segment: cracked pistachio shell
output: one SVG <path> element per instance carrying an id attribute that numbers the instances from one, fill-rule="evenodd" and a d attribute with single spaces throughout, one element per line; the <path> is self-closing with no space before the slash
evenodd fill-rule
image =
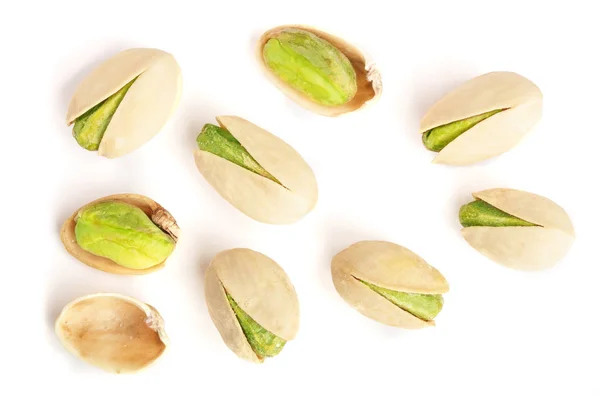
<path id="1" fill-rule="evenodd" d="M 521 75 L 511 72 L 491 72 L 469 80 L 446 95 L 433 106 L 421 120 L 420 134 L 440 126 L 496 110 L 505 109 L 478 123 L 445 146 L 434 158 L 433 163 L 453 165 L 466 165 L 476 163 L 503 154 L 517 145 L 538 122 L 542 115 L 542 93 L 535 84 Z"/>
<path id="2" fill-rule="evenodd" d="M 123 156 L 137 149 L 153 138 L 167 122 L 179 104 L 182 84 L 181 69 L 172 54 L 157 49 L 145 48 L 134 48 L 120 52 L 103 62 L 81 81 L 71 99 L 66 118 L 67 125 L 73 124 L 77 118 L 118 91 L 135 78 L 137 78 L 128 90 L 112 117 L 105 131 L 97 151 L 98 155 L 110 158 Z"/>
<path id="3" fill-rule="evenodd" d="M 376 103 L 382 94 L 382 82 L 380 74 L 373 63 L 368 60 L 363 52 L 341 38 L 306 25 L 286 25 L 275 27 L 263 33 L 258 42 L 256 55 L 261 68 L 269 80 L 290 99 L 305 108 L 318 114 L 330 117 L 334 117 L 361 109 L 366 106 Z M 330 43 L 338 49 L 348 58 L 354 69 L 356 74 L 357 91 L 354 97 L 347 103 L 337 106 L 327 106 L 317 104 L 298 91 L 292 88 L 280 79 L 268 68 L 263 57 L 263 48 L 270 39 L 286 29 L 298 29 L 307 31 Z"/>
<path id="4" fill-rule="evenodd" d="M 299 328 L 299 304 L 294 286 L 285 272 L 276 262 L 261 253 L 249 249 L 237 248 L 220 252 L 212 260 L 205 273 L 205 297 L 210 316 L 226 345 L 240 358 L 255 363 L 263 363 L 263 359 L 257 356 L 250 345 L 226 296 L 226 290 L 243 311 L 251 317 L 254 321 L 273 334 L 287 341 L 293 340 Z"/>
<path id="5" fill-rule="evenodd" d="M 575 233 L 573 225 L 565 210 L 549 199 L 539 195 L 514 189 L 496 188 L 473 193 L 473 198 L 482 200 L 506 213 L 539 226 L 508 226 L 504 227 L 472 226 L 463 228 L 461 232 L 465 240 L 475 249 L 498 264 L 515 269 L 526 270 L 539 270 L 548 268 L 554 265 L 566 255 L 575 239 Z"/>
<path id="6" fill-rule="evenodd" d="M 386 289 L 408 293 L 429 294 L 443 294 L 449 292 L 449 285 L 442 274 L 420 257 L 411 251 L 399 245 L 384 241 L 360 241 L 343 250 L 333 257 L 331 264 L 331 270 L 334 286 L 341 297 L 351 306 L 366 317 L 387 325 L 409 329 L 417 329 L 434 326 L 436 322 L 423 320 L 397 306 L 362 283 L 358 279 Z"/>
<path id="7" fill-rule="evenodd" d="M 104 197 L 91 202 L 81 207 L 72 214 L 63 224 L 61 231 L 61 240 L 66 250 L 74 257 L 83 263 L 89 266 L 105 272 L 121 275 L 139 275 L 151 273 L 163 268 L 166 264 L 166 260 L 149 268 L 143 269 L 139 269 L 127 268 L 120 265 L 107 258 L 98 256 L 83 249 L 78 245 L 75 234 L 76 220 L 79 211 L 98 203 L 109 201 L 120 201 L 140 208 L 151 220 L 156 225 L 173 238 L 176 244 L 180 233 L 180 229 L 176 221 L 170 213 L 159 204 L 153 200 L 145 196 L 137 194 L 117 194 Z"/>
<path id="8" fill-rule="evenodd" d="M 230 132 L 259 164 L 279 181 L 282 185 L 209 152 L 196 149 L 194 153 L 195 163 L 199 171 L 213 188 L 232 205 L 247 216 L 260 222 L 271 224 L 291 224 L 301 219 L 315 207 L 318 197 L 318 189 L 315 175 L 310 167 L 298 152 L 285 142 L 276 136 L 242 118 L 234 116 L 220 116 L 216 118 L 220 126 Z"/>
<path id="9" fill-rule="evenodd" d="M 55 322 L 55 333 L 63 346 L 72 354 L 81 360 L 110 373 L 123 374 L 135 373 L 150 366 L 164 353 L 169 344 L 169 340 L 164 328 L 163 318 L 155 308 L 132 297 L 114 293 L 98 293 L 77 298 L 65 306 Z"/>

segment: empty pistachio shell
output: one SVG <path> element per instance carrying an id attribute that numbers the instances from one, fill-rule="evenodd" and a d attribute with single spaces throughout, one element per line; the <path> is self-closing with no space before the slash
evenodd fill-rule
<path id="1" fill-rule="evenodd" d="M 502 154 L 515 147 L 538 122 L 542 115 L 542 93 L 536 85 L 522 76 L 512 72 L 492 72 L 474 78 L 453 90 L 435 104 L 426 114 L 421 121 L 420 132 L 423 136 L 424 145 L 430 150 L 438 152 L 434 160 L 435 163 L 454 165 L 464 165 L 476 163 Z"/>
<path id="2" fill-rule="evenodd" d="M 181 93 L 182 81 L 180 67 L 172 55 L 161 50 L 144 48 L 135 48 L 123 51 L 111 57 L 96 68 L 79 84 L 70 102 L 66 120 L 68 125 L 74 124 L 73 135 L 80 146 L 91 151 L 97 151 L 98 155 L 110 158 L 120 157 L 134 151 L 153 138 L 167 122 L 178 105 Z"/>
<path id="3" fill-rule="evenodd" d="M 266 357 L 272 357 L 278 354 L 287 342 L 294 339 L 299 328 L 299 305 L 295 289 L 285 272 L 276 262 L 261 253 L 248 249 L 231 249 L 219 253 L 214 257 L 205 273 L 205 296 L 210 316 L 226 345 L 240 358 L 256 363 L 262 363 Z"/>
<path id="4" fill-rule="evenodd" d="M 98 199 L 79 208 L 64 222 L 61 231 L 61 239 L 67 251 L 83 263 L 97 269 L 114 274 L 129 275 L 148 274 L 164 267 L 166 260 L 172 253 L 176 245 L 180 230 L 175 220 L 168 211 L 150 198 L 136 194 L 117 194 Z"/>
<path id="5" fill-rule="evenodd" d="M 448 283 L 439 271 L 408 249 L 393 243 L 382 241 L 360 241 L 345 249 L 333 257 L 331 264 L 332 279 L 336 290 L 344 300 L 362 314 L 383 324 L 410 329 L 417 329 L 435 325 L 434 319 L 443 307 L 443 296 L 449 289 Z"/>
<path id="6" fill-rule="evenodd" d="M 526 270 L 540 270 L 553 266 L 566 255 L 575 238 L 575 232 L 571 221 L 565 210 L 549 199 L 532 193 L 512 189 L 498 188 L 473 193 L 475 202 L 462 206 L 458 216 L 463 227 L 462 235 L 471 246 L 487 257 L 499 264 L 512 268 Z"/>
<path id="7" fill-rule="evenodd" d="M 64 347 L 75 356 L 88 363 L 111 373 L 133 373 L 138 372 L 154 363 L 164 352 L 169 344 L 169 340 L 164 328 L 163 318 L 155 308 L 132 297 L 113 293 L 98 293 L 77 298 L 65 306 L 55 322 L 55 333 Z"/>
<path id="8" fill-rule="evenodd" d="M 297 221 L 313 210 L 318 198 L 318 191 L 316 179 L 312 170 L 302 157 L 289 145 L 279 138 L 244 119 L 234 116 L 220 116 L 216 118 L 221 127 L 207 125 L 197 137 L 197 148 L 194 153 L 195 162 L 199 171 L 213 188 L 227 201 L 246 215 L 260 222 L 272 224 L 289 224 Z"/>
<path id="9" fill-rule="evenodd" d="M 288 25 L 273 28 L 264 33 L 259 40 L 257 54 L 259 62 L 266 75 L 283 93 L 303 107 L 319 114 L 332 117 L 357 110 L 378 100 L 381 94 L 382 86 L 380 74 L 366 59 L 362 52 L 342 39 L 331 34 L 304 25 Z"/>

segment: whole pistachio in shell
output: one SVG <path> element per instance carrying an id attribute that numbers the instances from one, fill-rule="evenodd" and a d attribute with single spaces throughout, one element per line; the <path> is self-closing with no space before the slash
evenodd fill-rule
<path id="1" fill-rule="evenodd" d="M 476 163 L 503 154 L 519 144 L 538 122 L 542 115 L 542 93 L 535 84 L 521 75 L 511 72 L 491 72 L 472 79 L 450 92 L 435 104 L 426 114 L 421 121 L 420 130 L 425 148 L 438 153 L 434 160 L 435 163 L 453 165 L 466 165 Z"/>
<path id="2" fill-rule="evenodd" d="M 111 373 L 122 374 L 136 373 L 150 366 L 163 354 L 170 342 L 164 328 L 163 318 L 155 308 L 132 297 L 114 293 L 98 293 L 77 298 L 65 306 L 55 322 L 55 333 L 62 344 L 67 350 L 78 358 L 94 366 Z"/>
<path id="3" fill-rule="evenodd" d="M 566 211 L 551 200 L 539 195 L 514 189 L 496 188 L 473 193 L 474 201 L 462 206 L 459 211 L 459 219 L 462 226 L 462 235 L 470 245 L 484 255 L 497 263 L 511 268 L 525 270 L 539 270 L 548 268 L 554 265 L 566 255 L 576 237 L 573 225 Z"/>
<path id="4" fill-rule="evenodd" d="M 276 136 L 242 118 L 234 116 L 218 116 L 217 120 L 220 125 L 206 124 L 197 138 L 197 147 L 194 153 L 195 162 L 199 171 L 213 188 L 232 205 L 246 215 L 260 222 L 272 224 L 292 224 L 308 214 L 315 206 L 318 198 L 318 187 L 313 171 L 300 154 L 289 145 Z"/>
<path id="5" fill-rule="evenodd" d="M 127 275 L 148 274 L 164 267 L 166 260 L 175 249 L 180 230 L 173 216 L 159 204 L 148 197 L 136 194 L 118 194 L 101 198 L 85 205 L 74 212 L 64 223 L 61 230 L 61 239 L 67 251 L 76 258 L 87 265 L 109 273 Z"/>
<path id="6" fill-rule="evenodd" d="M 69 104 L 66 121 L 68 125 L 73 125 L 73 135 L 78 144 L 83 148 L 90 151 L 97 151 L 100 156 L 115 158 L 125 155 L 137 149 L 153 138 L 165 125 L 178 105 L 180 99 L 182 82 L 180 66 L 172 55 L 161 50 L 146 48 L 135 48 L 120 52 L 105 61 L 90 73 L 78 86 Z"/>
<path id="7" fill-rule="evenodd" d="M 360 241 L 343 250 L 333 257 L 331 264 L 332 279 L 336 290 L 345 301 L 366 317 L 387 325 L 409 329 L 417 329 L 436 325 L 434 320 L 441 311 L 444 303 L 443 294 L 448 292 L 449 288 L 447 281 L 441 273 L 413 252 L 394 243 L 383 241 Z"/>
<path id="8" fill-rule="evenodd" d="M 205 273 L 205 296 L 210 316 L 226 345 L 240 358 L 256 363 L 262 363 L 266 358 L 277 356 L 288 342 L 294 339 L 299 328 L 299 305 L 295 289 L 285 271 L 273 260 L 261 253 L 249 249 L 237 248 L 218 253 L 211 262 Z"/>
<path id="9" fill-rule="evenodd" d="M 283 93 L 303 107 L 319 114 L 332 117 L 358 110 L 364 106 L 377 101 L 381 94 L 382 86 L 380 74 L 366 59 L 363 53 L 355 47 L 337 36 L 304 25 L 289 25 L 276 27 L 265 32 L 260 38 L 258 48 L 258 60 L 266 75 Z"/>

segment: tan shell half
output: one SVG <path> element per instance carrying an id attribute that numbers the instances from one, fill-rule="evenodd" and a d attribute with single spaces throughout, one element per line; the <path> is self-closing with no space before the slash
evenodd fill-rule
<path id="1" fill-rule="evenodd" d="M 276 136 L 242 118 L 234 116 L 218 116 L 216 121 L 231 133 L 261 166 L 277 179 L 282 185 L 208 152 L 196 149 L 194 153 L 195 162 L 198 169 L 211 186 L 226 200 L 244 214 L 260 222 L 271 224 L 291 224 L 302 218 L 314 208 L 318 199 L 318 188 L 315 176 L 311 168 L 296 150 Z"/>
<path id="2" fill-rule="evenodd" d="M 387 289 L 410 293 L 431 294 L 443 294 L 449 291 L 449 285 L 442 274 L 420 257 L 411 251 L 399 245 L 384 241 L 360 241 L 343 250 L 333 257 L 331 264 L 331 272 L 334 285 L 337 291 L 344 300 L 363 315 L 374 320 L 387 325 L 409 329 L 417 329 L 435 325 L 435 321 L 425 321 L 409 313 L 386 299 L 369 288 L 356 278 Z"/>
<path id="3" fill-rule="evenodd" d="M 127 92 L 113 116 L 104 134 L 98 150 L 98 155 L 110 158 L 120 157 L 134 151 L 153 138 L 167 122 L 179 104 L 182 87 L 182 79 L 180 67 L 172 55 L 161 50 L 148 48 L 136 48 L 123 51 L 106 60 L 88 75 L 78 86 L 68 107 L 66 121 L 69 126 L 80 116 L 115 93 L 133 79 L 138 77 Z"/>
<path id="4" fill-rule="evenodd" d="M 65 248 L 69 253 L 80 261 L 89 266 L 109 273 L 123 275 L 139 275 L 152 273 L 164 267 L 166 262 L 161 263 L 146 269 L 132 269 L 121 266 L 109 259 L 95 255 L 81 248 L 77 243 L 75 235 L 76 218 L 80 210 L 95 204 L 108 201 L 121 201 L 135 206 L 139 208 L 159 227 L 168 234 L 176 241 L 180 234 L 180 229 L 172 215 L 159 204 L 153 200 L 145 196 L 137 194 L 115 194 L 98 199 L 87 204 L 81 207 L 72 214 L 63 224 L 61 231 L 61 240 Z"/>
<path id="5" fill-rule="evenodd" d="M 479 227 L 475 226 L 463 228 L 461 232 L 466 241 L 475 249 L 497 263 L 511 268 L 523 270 L 539 270 L 549 268 L 565 257 L 575 239 L 575 233 L 573 225 L 565 210 L 549 199 L 532 193 L 512 189 L 498 188 L 473 193 L 474 199 L 480 199 L 505 212 L 539 226 L 531 227 Z"/>
<path id="6" fill-rule="evenodd" d="M 226 345 L 240 358 L 256 363 L 264 362 L 251 348 L 231 307 L 226 296 L 226 291 L 247 314 L 263 327 L 275 335 L 287 341 L 293 340 L 299 328 L 299 304 L 294 286 L 285 272 L 276 262 L 261 253 L 249 249 L 237 248 L 218 253 L 211 262 L 205 273 L 205 296 L 210 316 Z"/>
<path id="7" fill-rule="evenodd" d="M 88 363 L 111 373 L 125 374 L 138 372 L 154 363 L 165 351 L 169 344 L 169 340 L 164 328 L 163 318 L 155 308 L 132 297 L 114 293 L 98 293 L 77 298 L 65 306 L 55 322 L 55 333 L 62 344 L 71 354 Z"/>
<path id="8" fill-rule="evenodd" d="M 498 109 L 507 109 L 484 120 L 462 134 L 441 150 L 434 159 L 434 163 L 453 165 L 466 165 L 476 163 L 503 154 L 517 145 L 541 119 L 543 100 L 541 91 L 533 82 L 518 74 L 511 72 L 491 72 L 470 80 L 449 93 L 434 105 L 421 120 L 420 134 L 436 127 Z"/>
<path id="9" fill-rule="evenodd" d="M 360 50 L 353 45 L 338 37 L 309 26 L 301 25 L 286 25 L 273 28 L 263 33 L 259 40 L 256 53 L 259 64 L 269 80 L 288 97 L 303 107 L 318 114 L 330 117 L 334 117 L 358 110 L 368 105 L 373 104 L 380 98 L 383 89 L 381 76 L 374 64 L 370 62 Z M 263 49 L 267 41 L 282 30 L 291 28 L 301 29 L 312 33 L 335 46 L 349 59 L 356 72 L 358 90 L 353 99 L 344 105 L 338 106 L 324 106 L 315 103 L 299 92 L 291 88 L 277 77 L 266 65 L 263 58 Z"/>

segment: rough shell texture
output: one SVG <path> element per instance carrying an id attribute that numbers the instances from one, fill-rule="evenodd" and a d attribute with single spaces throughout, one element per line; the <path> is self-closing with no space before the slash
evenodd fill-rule
<path id="1" fill-rule="evenodd" d="M 299 304 L 295 288 L 282 268 L 270 258 L 254 250 L 238 248 L 220 252 L 212 260 L 205 274 L 205 296 L 210 316 L 226 345 L 241 358 L 256 363 L 262 362 L 253 351 L 245 336 L 237 319 L 225 295 L 225 289 L 243 310 L 260 325 L 275 335 L 287 341 L 294 339 L 299 328 Z"/>
<path id="2" fill-rule="evenodd" d="M 90 73 L 79 85 L 74 94 L 69 105 L 67 116 L 67 124 L 72 124 L 78 117 L 116 92 L 138 75 L 139 76 L 129 89 L 113 116 L 105 132 L 98 150 L 99 155 L 109 158 L 121 157 L 137 149 L 154 137 L 167 122 L 178 105 L 181 96 L 182 80 L 180 67 L 172 55 L 158 49 L 137 48 L 126 50 L 115 55 L 107 60 Z"/>
<path id="3" fill-rule="evenodd" d="M 449 93 L 434 105 L 421 120 L 420 134 L 436 127 L 497 109 L 509 108 L 492 116 L 477 124 L 454 140 L 438 153 L 434 160 L 435 163 L 454 165 L 463 165 L 472 164 L 502 154 L 516 146 L 537 123 L 541 119 L 543 100 L 541 91 L 535 84 L 522 76 L 512 72 L 492 72 L 477 77 L 465 83 Z"/>
<path id="4" fill-rule="evenodd" d="M 367 60 L 362 52 L 358 48 L 338 37 L 306 25 L 286 25 L 273 28 L 262 34 L 257 47 L 257 55 L 260 66 L 271 82 L 288 97 L 306 109 L 325 116 L 333 117 L 358 110 L 370 104 L 374 104 L 380 97 L 382 92 L 382 82 L 380 74 L 372 63 Z M 356 72 L 358 91 L 351 101 L 341 106 L 329 107 L 316 104 L 297 91 L 291 88 L 274 75 L 265 64 L 262 53 L 265 43 L 272 37 L 282 30 L 291 28 L 302 29 L 312 33 L 336 46 L 351 62 Z"/>
<path id="5" fill-rule="evenodd" d="M 532 193 L 512 189 L 498 188 L 474 193 L 472 197 L 482 200 L 507 213 L 540 226 L 532 227 L 479 227 L 475 226 L 463 228 L 461 232 L 466 241 L 474 248 L 497 263 L 512 268 L 526 270 L 539 270 L 549 268 L 565 257 L 575 239 L 575 232 L 571 221 L 564 209 L 549 199 Z"/>
<path id="6" fill-rule="evenodd" d="M 153 222 L 177 241 L 180 231 L 179 227 L 173 217 L 162 206 L 146 196 L 135 194 L 117 194 L 104 197 L 91 202 L 81 207 L 72 214 L 64 223 L 61 230 L 61 239 L 66 250 L 73 256 L 88 266 L 110 273 L 124 275 L 136 275 L 152 273 L 164 267 L 165 262 L 146 269 L 133 269 L 122 267 L 111 260 L 103 257 L 97 256 L 82 249 L 77 243 L 75 235 L 76 217 L 80 210 L 97 203 L 108 201 L 122 201 L 140 208 L 147 215 L 151 218 Z"/>
<path id="7" fill-rule="evenodd" d="M 274 176 L 282 185 L 248 170 L 209 152 L 196 149 L 194 156 L 197 168 L 209 183 L 225 199 L 244 214 L 260 222 L 272 224 L 288 224 L 298 221 L 313 209 L 318 199 L 318 189 L 316 179 L 311 168 L 295 150 L 281 139 L 244 119 L 233 116 L 219 116 L 217 120 L 221 126 L 229 131 L 264 169 Z"/>
<path id="8" fill-rule="evenodd" d="M 163 354 L 169 343 L 162 318 L 156 309 L 134 298 L 115 293 L 99 293 L 78 298 L 65 306 L 55 322 L 55 332 L 63 346 L 74 355 L 84 361 L 111 373 L 135 373 L 149 366 Z"/>
<path id="9" fill-rule="evenodd" d="M 416 329 L 435 325 L 434 321 L 423 321 L 395 305 L 360 282 L 356 278 L 384 288 L 403 292 L 427 294 L 442 294 L 448 292 L 449 288 L 447 281 L 439 272 L 417 255 L 405 248 L 393 243 L 382 241 L 362 241 L 354 244 L 334 256 L 331 263 L 331 269 L 334 286 L 343 299 L 362 314 L 383 324 L 411 329 Z"/>

